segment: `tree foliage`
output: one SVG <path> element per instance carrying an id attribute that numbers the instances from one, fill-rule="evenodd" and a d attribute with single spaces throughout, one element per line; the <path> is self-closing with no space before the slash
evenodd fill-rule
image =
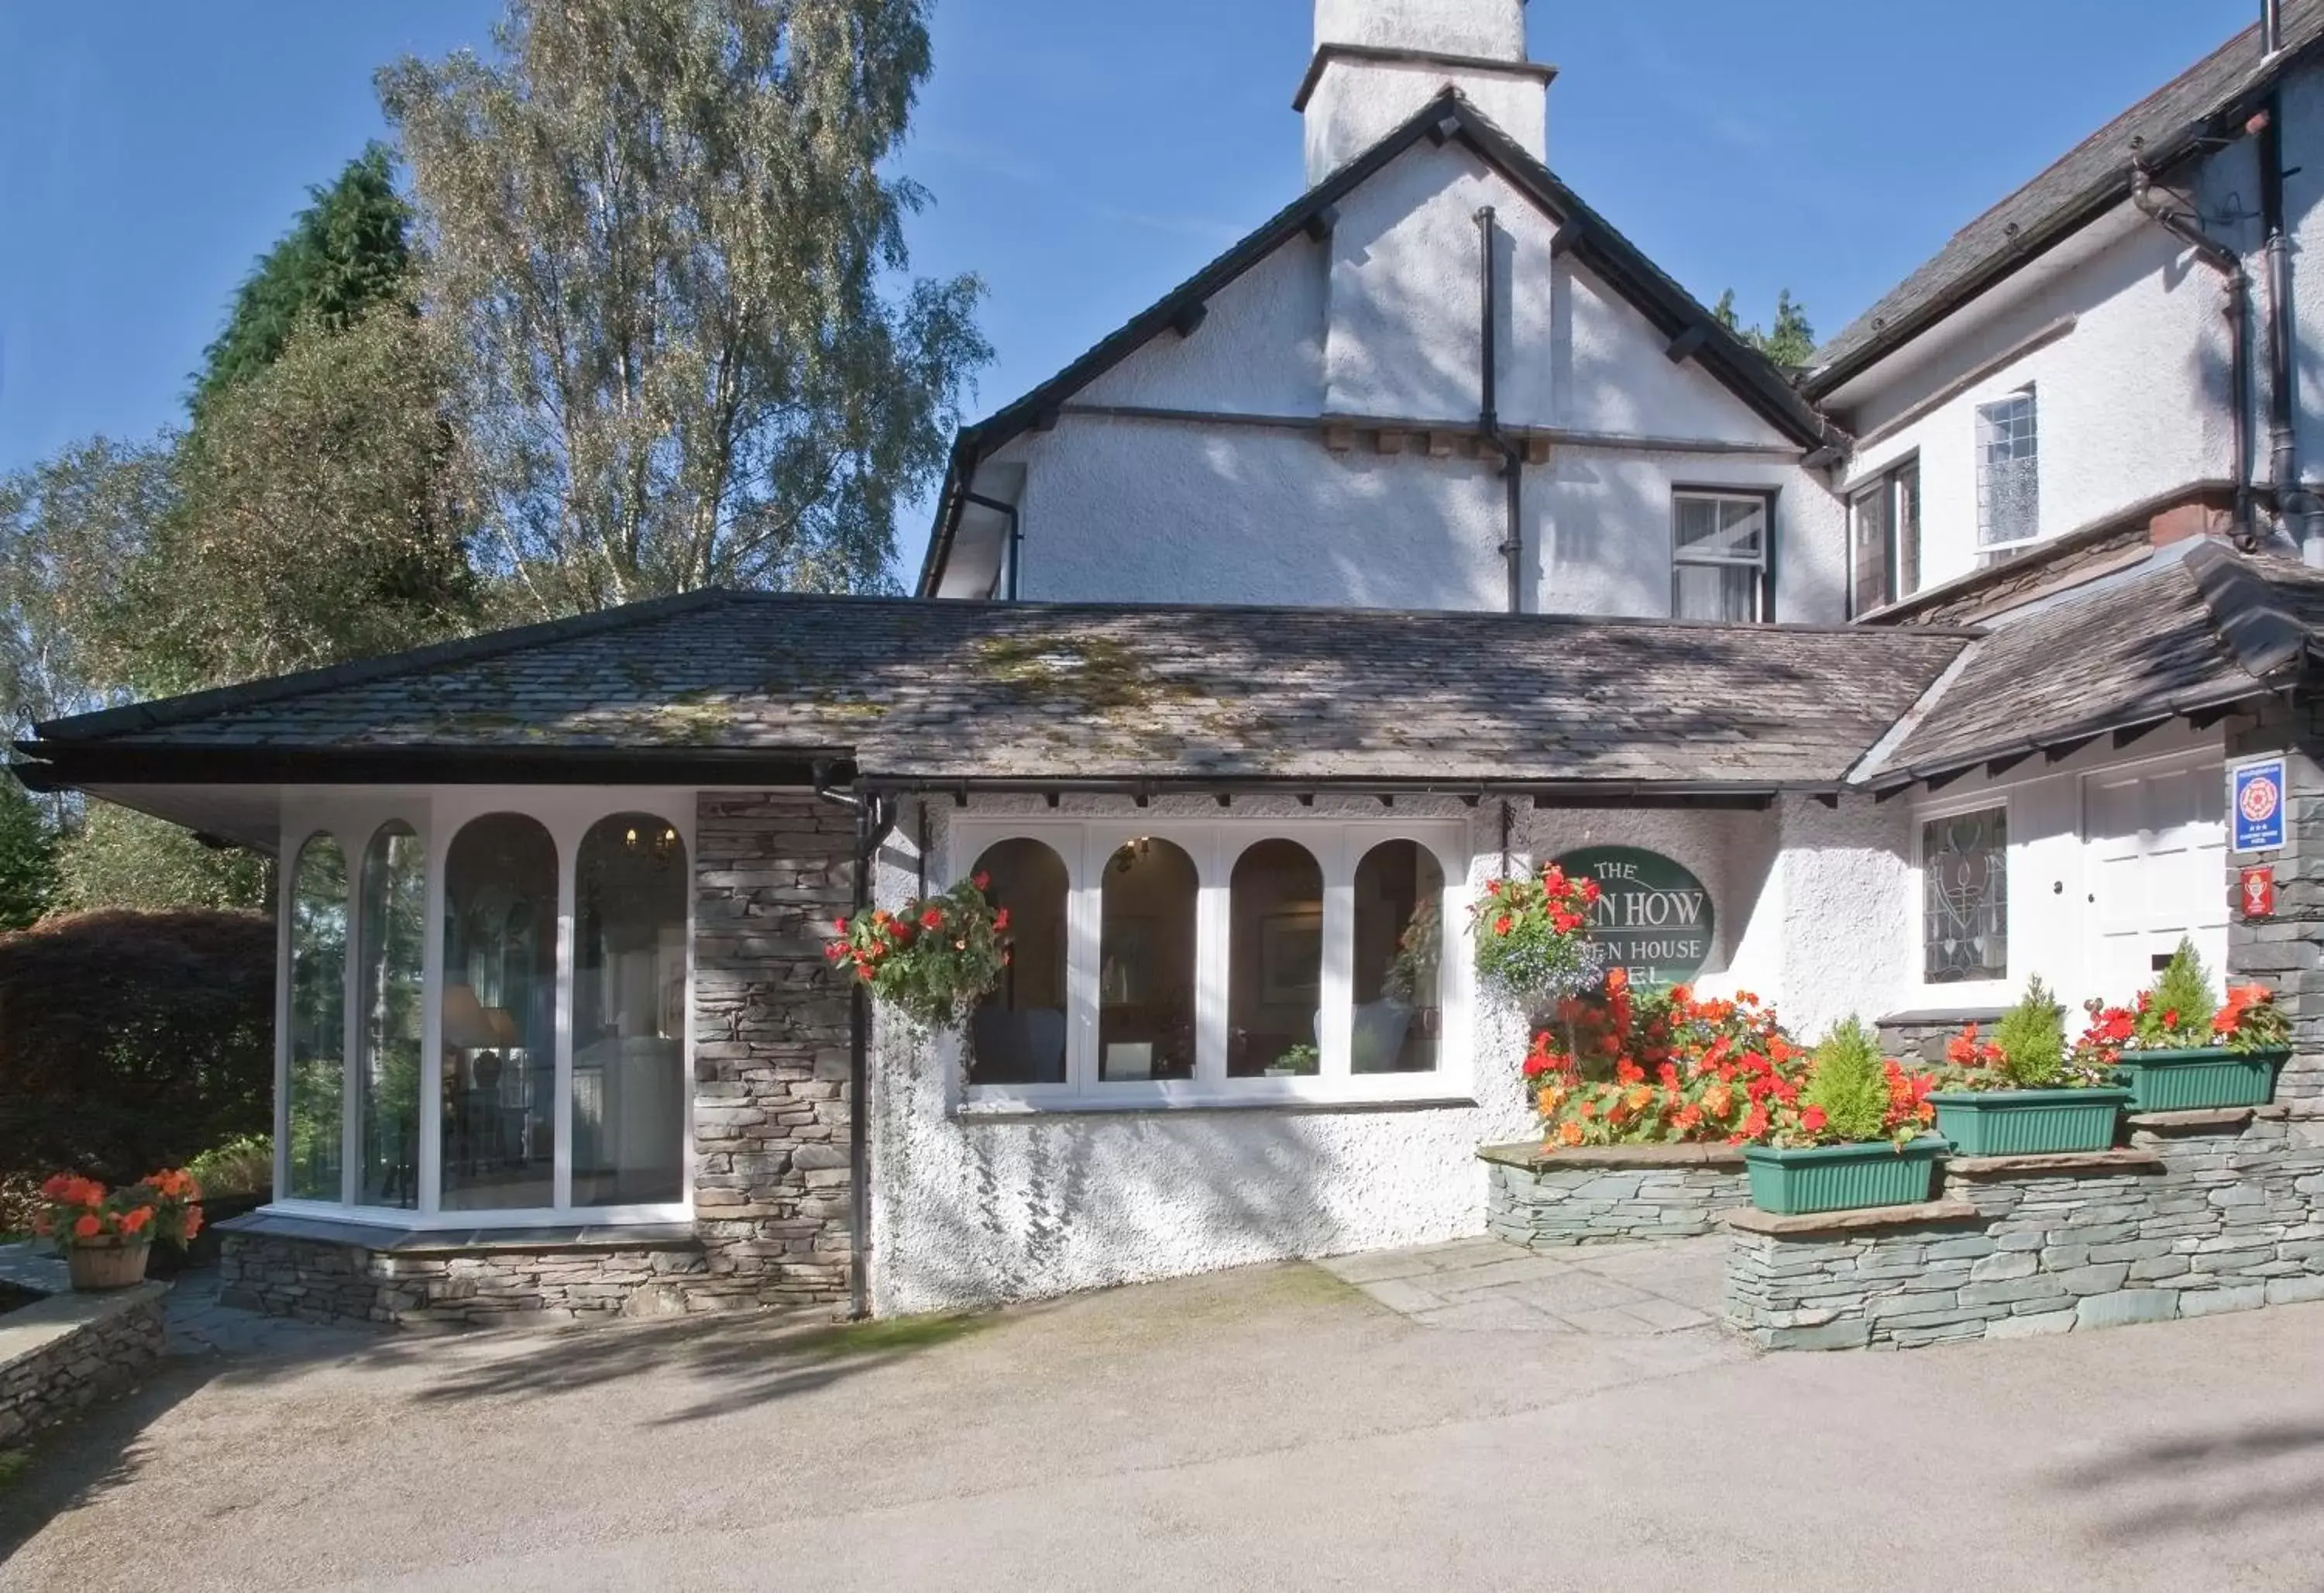
<path id="1" fill-rule="evenodd" d="M 442 366 L 428 327 L 401 305 L 389 300 L 337 331 L 317 316 L 300 320 L 273 360 L 216 393 L 179 446 L 173 462 L 174 500 L 124 575 L 123 612 L 135 622 L 128 683 L 143 691 L 180 690 L 384 653 L 439 639 L 475 624 L 482 597 L 466 551 L 467 512 L 457 481 Z"/>
<path id="2" fill-rule="evenodd" d="M 0 773 L 0 931 L 23 930 L 38 921 L 47 911 L 58 890 L 57 835 L 43 810 L 14 778 Z"/>
<path id="3" fill-rule="evenodd" d="M 968 375 L 991 352 L 971 321 L 982 287 L 972 276 L 896 285 L 908 266 L 901 220 L 925 201 L 919 188 L 885 173 L 929 64 L 926 0 L 603 0 L 567 5 L 511 0 L 491 62 L 463 51 L 436 64 L 408 58 L 379 75 L 383 102 L 401 137 L 426 231 L 426 301 L 458 347 L 467 442 L 502 573 L 536 613 L 554 614 L 711 584 L 858 590 L 883 584 L 897 505 L 933 477 Z"/>
<path id="4" fill-rule="evenodd" d="M 59 839 L 54 911 L 71 912 L 124 910 L 166 911 L 198 907 L 264 911 L 271 906 L 272 862 L 259 854 L 207 845 L 184 828 L 109 801 L 89 801 Z"/>
<path id="5" fill-rule="evenodd" d="M 314 321 L 330 332 L 347 329 L 378 304 L 410 301 L 412 264 L 408 237 L 410 210 L 394 188 L 391 153 L 374 143 L 345 167 L 332 184 L 309 189 L 310 203 L 237 289 L 226 326 L 208 349 L 189 403 L 198 417 L 220 393 L 279 359 L 302 324 Z"/>
<path id="6" fill-rule="evenodd" d="M 31 931 L 0 936 L 0 1173 L 78 1170 L 113 1182 L 131 1180 L 242 1135 L 266 1132 L 271 1117 L 275 933 L 267 920 L 254 914 L 183 911 L 172 913 L 105 913 L 53 919 Z"/>
<path id="7" fill-rule="evenodd" d="M 1779 292 L 1773 330 L 1763 330 L 1757 324 L 1743 328 L 1735 306 L 1735 293 L 1730 288 L 1722 294 L 1713 311 L 1722 325 L 1782 367 L 1799 367 L 1809 364 L 1816 346 L 1815 334 L 1803 309 L 1785 288 Z"/>

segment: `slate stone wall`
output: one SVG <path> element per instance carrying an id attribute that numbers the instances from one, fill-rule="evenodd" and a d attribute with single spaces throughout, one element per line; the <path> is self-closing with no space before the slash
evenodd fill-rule
<path id="1" fill-rule="evenodd" d="M 309 1320 L 350 1320 L 411 1329 L 470 1327 L 673 1314 L 718 1304 L 715 1295 L 696 1296 L 708 1272 L 701 1247 L 692 1243 L 584 1248 L 369 1249 L 355 1244 L 272 1234 L 229 1232 L 224 1236 L 220 1263 L 220 1301 L 226 1306 Z"/>
<path id="2" fill-rule="evenodd" d="M 2271 921 L 2254 922 L 2232 912 L 2228 931 L 2228 973 L 2238 980 L 2252 979 L 2269 985 L 2292 1022 L 2294 1054 L 2280 1074 L 2275 1100 L 2291 1107 L 2293 1116 L 2324 1129 L 2324 701 L 2303 692 L 2289 707 L 2280 699 L 2267 699 L 2255 717 L 2231 719 L 2227 752 L 2230 764 L 2278 751 L 2286 753 L 2286 847 L 2279 852 L 2227 857 L 2222 888 L 2234 901 L 2241 865 L 2271 863 L 2275 870 L 2276 912 Z"/>
<path id="3" fill-rule="evenodd" d="M 1747 1177 L 1740 1154 L 1720 1147 L 1687 1146 L 1598 1147 L 1546 1153 L 1537 1146 L 1488 1147 L 1479 1154 L 1489 1163 L 1488 1232 L 1507 1242 L 1537 1249 L 1700 1235 L 1712 1231 L 1721 1212 L 1749 1204 Z"/>
<path id="4" fill-rule="evenodd" d="M 5 1445 L 66 1416 L 106 1394 L 135 1385 L 158 1366 L 165 1348 L 162 1302 L 168 1285 L 151 1282 L 115 1294 L 58 1296 L 10 1314 L 8 1338 L 26 1345 L 0 1362 L 0 1445 Z"/>
<path id="5" fill-rule="evenodd" d="M 1949 1168 L 1944 1192 L 1961 1212 L 1950 1220 L 1853 1230 L 1732 1234 L 1728 1266 L 1727 1321 L 1765 1348 L 1913 1348 L 1957 1340 L 2059 1333 L 2324 1299 L 2324 1151 L 2304 1144 L 2278 1116 L 2257 1119 L 2243 1129 L 2170 1135 L 2135 1133 L 2133 1147 L 2156 1158 L 2151 1171 L 2111 1170 L 2091 1177 L 2043 1173 L 1969 1177 Z"/>
<path id="6" fill-rule="evenodd" d="M 708 1274 L 695 1289 L 736 1305 L 798 1308 L 844 1301 L 849 1288 L 849 1137 L 850 992 L 822 955 L 835 920 L 849 912 L 853 883 L 852 813 L 805 792 L 704 792 L 697 800 L 695 958 L 695 1218 Z"/>

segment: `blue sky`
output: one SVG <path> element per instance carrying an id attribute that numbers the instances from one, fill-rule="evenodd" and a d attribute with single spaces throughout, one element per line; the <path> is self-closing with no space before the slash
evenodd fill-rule
<path id="1" fill-rule="evenodd" d="M 1562 69 L 1549 94 L 1551 164 L 1673 274 L 1708 301 L 1732 285 L 1748 319 L 1764 319 L 1788 285 L 1829 335 L 1933 251 L 1954 228 L 2255 16 L 2257 0 L 1665 0 L 1621 5 L 1532 0 L 1532 53 Z M 236 282 L 318 183 L 383 128 L 369 83 L 372 68 L 399 53 L 485 45 L 499 0 L 401 0 L 392 6 L 254 0 L 106 0 L 106 4 L 0 5 L 0 471 L 95 431 L 137 437 L 171 421 Z M 981 414 L 1033 385 L 1296 194 L 1302 182 L 1298 120 L 1288 107 L 1311 42 L 1308 0 L 1174 0 L 1168 6 L 1088 0 L 937 0 L 935 69 L 903 163 L 936 200 L 910 228 L 917 270 L 981 273 L 991 291 L 982 321 L 998 351 L 973 408 Z M 914 566 L 926 525 L 899 526 L 901 561 Z"/>

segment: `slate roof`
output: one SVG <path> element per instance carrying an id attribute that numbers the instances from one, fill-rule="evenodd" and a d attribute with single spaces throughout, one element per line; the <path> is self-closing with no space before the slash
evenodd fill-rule
<path id="1" fill-rule="evenodd" d="M 1773 424 L 1808 448 L 1840 440 L 1844 433 L 1804 400 L 1778 366 L 1741 340 L 1552 171 L 1456 90 L 1448 87 L 1374 145 L 1314 186 L 1153 304 L 1134 316 L 1043 384 L 956 435 L 918 589 L 931 593 L 946 557 L 964 492 L 981 460 L 1037 425 L 1069 398 L 1310 227 L 1329 227 L 1337 202 L 1421 140 L 1446 126 L 1560 224 L 1559 247 L 1584 261 L 1669 337 L 1699 326 L 1706 336 L 1692 357 Z"/>
<path id="2" fill-rule="evenodd" d="M 2280 557 L 2241 555 L 2207 541 L 2188 552 L 2030 607 L 2019 616 L 1996 622 L 1912 716 L 1902 739 L 1868 764 L 1858 778 L 1877 787 L 1900 784 L 2102 734 L 2224 708 L 2300 678 L 2324 624 L 2324 573 Z"/>
<path id="3" fill-rule="evenodd" d="M 1833 787 L 1967 644 L 1968 633 L 1300 608 L 994 604 L 774 596 L 718 590 L 332 670 L 46 724 L 25 749 L 75 783 L 106 754 L 161 779 L 217 754 L 303 755 L 319 767 L 367 750 L 387 758 L 443 749 L 656 749 L 839 755 L 862 776 L 886 780 L 1263 780 L 1508 786 L 1530 783 L 1634 783 L 1709 790 Z"/>
<path id="4" fill-rule="evenodd" d="M 2272 60 L 2264 59 L 2256 23 L 2091 134 L 2038 176 L 1964 227 L 1933 257 L 1819 349 L 1812 358 L 1803 388 L 1811 397 L 1821 397 L 2070 233 L 2129 197 L 2134 159 L 2159 172 L 2199 150 L 2215 131 L 2241 121 L 2291 63 L 2324 40 L 2324 0 L 2284 0 L 2281 25 L 2283 49 Z"/>

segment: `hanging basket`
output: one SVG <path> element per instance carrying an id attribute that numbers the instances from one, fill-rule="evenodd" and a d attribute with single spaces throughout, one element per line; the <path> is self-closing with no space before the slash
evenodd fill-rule
<path id="1" fill-rule="evenodd" d="M 117 1236 L 70 1244 L 66 1252 L 69 1280 L 74 1291 L 97 1292 L 133 1287 L 144 1280 L 151 1243 L 145 1239 L 127 1240 Z"/>

